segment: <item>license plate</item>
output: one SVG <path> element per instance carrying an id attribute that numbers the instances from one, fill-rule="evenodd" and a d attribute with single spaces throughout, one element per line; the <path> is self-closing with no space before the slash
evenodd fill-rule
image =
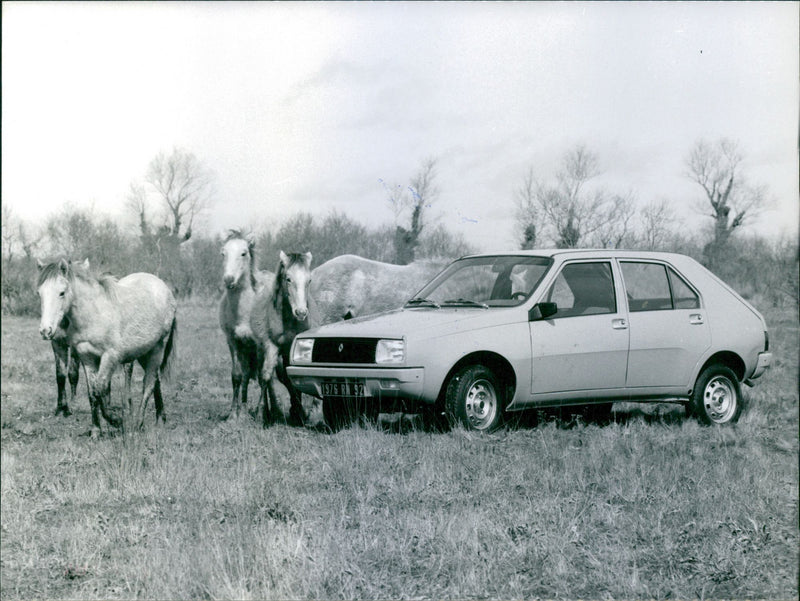
<path id="1" fill-rule="evenodd" d="M 336 397 L 364 397 L 368 395 L 363 381 L 353 380 L 332 380 L 330 381 L 323 381 L 321 384 L 322 395 Z"/>

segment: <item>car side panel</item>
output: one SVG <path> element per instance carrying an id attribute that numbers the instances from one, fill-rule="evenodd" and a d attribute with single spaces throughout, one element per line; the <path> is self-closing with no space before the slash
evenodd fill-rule
<path id="1" fill-rule="evenodd" d="M 685 257 L 681 257 L 683 264 L 676 261 L 676 265 L 701 292 L 707 312 L 707 318 L 711 333 L 711 342 L 710 347 L 700 360 L 691 380 L 692 387 L 706 360 L 713 354 L 723 351 L 730 351 L 741 357 L 745 364 L 745 378 L 750 377 L 757 365 L 759 352 L 764 351 L 764 333 L 766 326 L 762 316 L 748 303 L 701 265 Z"/>

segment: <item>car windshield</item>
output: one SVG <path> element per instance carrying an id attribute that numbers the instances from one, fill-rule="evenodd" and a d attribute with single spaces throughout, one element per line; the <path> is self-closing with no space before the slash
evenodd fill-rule
<path id="1" fill-rule="evenodd" d="M 484 308 L 517 306 L 527 300 L 553 261 L 546 257 L 505 255 L 464 258 L 454 262 L 419 292 L 406 306 L 411 307 L 431 307 L 435 308 L 451 306 Z"/>

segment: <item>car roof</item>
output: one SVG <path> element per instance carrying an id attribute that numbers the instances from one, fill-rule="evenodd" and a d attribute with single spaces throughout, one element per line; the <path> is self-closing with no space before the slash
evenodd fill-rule
<path id="1" fill-rule="evenodd" d="M 683 254 L 655 251 L 624 250 L 616 249 L 550 249 L 514 250 L 480 253 L 469 255 L 462 258 L 500 256 L 529 256 L 552 257 L 562 256 L 570 258 L 599 258 L 603 257 L 626 258 L 654 259 L 687 258 Z"/>

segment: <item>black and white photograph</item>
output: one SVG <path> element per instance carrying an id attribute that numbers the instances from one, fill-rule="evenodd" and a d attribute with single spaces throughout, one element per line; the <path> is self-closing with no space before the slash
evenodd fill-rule
<path id="1" fill-rule="evenodd" d="M 72 1 L 2 1 L 2 226 L 0 388 L 0 599 L 283 599 L 543 599 L 626 600 L 798 599 L 800 547 L 800 3 L 659 1 Z"/>

